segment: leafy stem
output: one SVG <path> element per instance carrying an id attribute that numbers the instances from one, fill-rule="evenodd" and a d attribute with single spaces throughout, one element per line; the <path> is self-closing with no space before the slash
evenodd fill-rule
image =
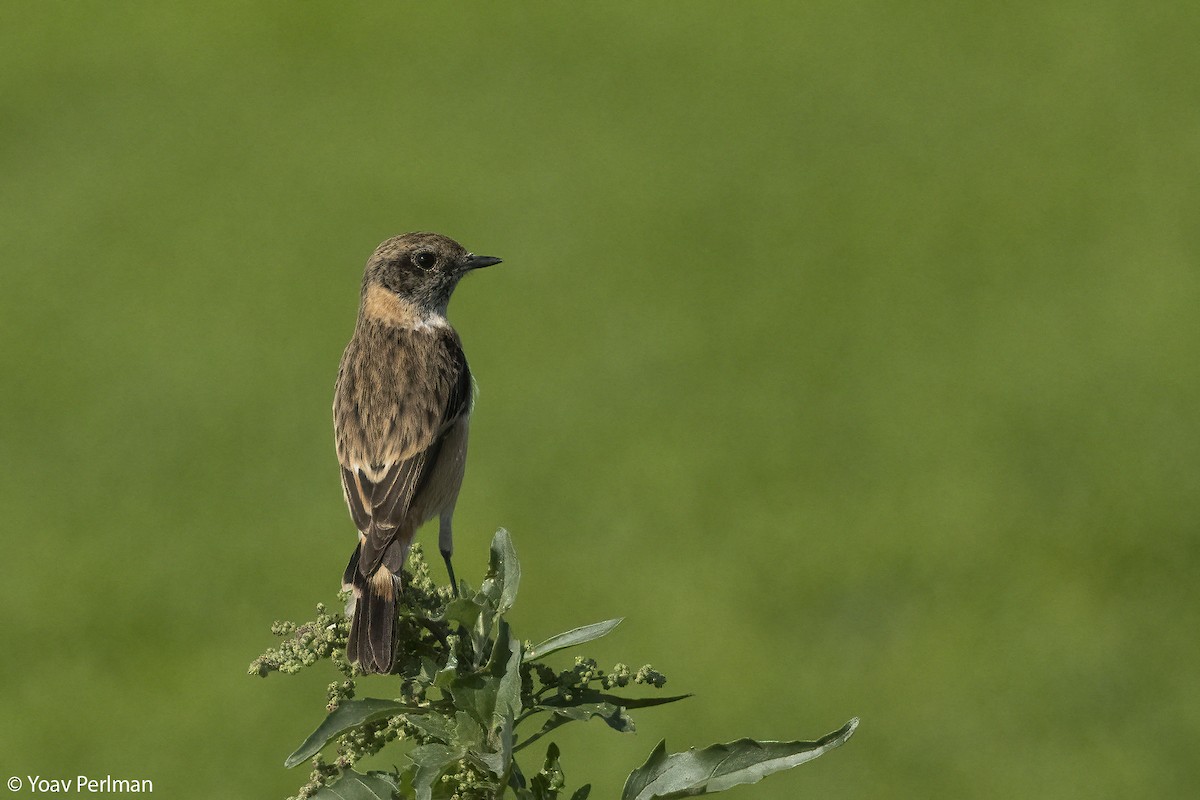
<path id="1" fill-rule="evenodd" d="M 325 719 L 284 762 L 289 768 L 310 761 L 311 777 L 292 800 L 407 798 L 411 800 L 492 800 L 512 794 L 518 800 L 558 800 L 566 784 L 557 745 L 550 743 L 540 770 L 527 780 L 515 755 L 565 724 L 597 718 L 619 733 L 636 730 L 628 710 L 677 702 L 691 695 L 631 697 L 621 691 L 640 684 L 661 690 L 667 677 L 647 664 L 634 671 L 623 663 L 602 670 L 592 658 L 576 657 L 571 667 L 557 671 L 546 662 L 548 656 L 600 638 L 613 630 L 622 620 L 605 620 L 552 636 L 535 646 L 520 643 L 508 622 L 521 577 L 520 565 L 508 532 L 499 530 L 492 541 L 488 572 L 477 591 L 463 580 L 461 596 L 452 597 L 449 588 L 434 585 L 420 547 L 414 545 L 405 576 L 404 605 L 395 619 L 397 648 L 392 672 L 400 681 L 396 699 L 356 698 L 358 670 L 345 659 L 348 618 L 319 604 L 315 620 L 300 625 L 279 621 L 271 630 L 285 640 L 250 664 L 250 674 L 293 673 L 328 659 L 346 679 L 329 684 Z M 649 800 L 706 793 L 758 780 L 766 775 L 808 761 L 847 741 L 858 722 L 853 720 L 838 731 L 811 742 L 759 742 L 746 739 L 668 756 L 661 742 L 644 765 L 630 774 L 621 800 Z M 403 749 L 406 765 L 386 771 L 358 772 L 355 764 L 392 743 Z M 538 713 L 546 716 L 541 727 L 517 742 L 516 729 Z M 587 784 L 570 795 L 570 800 L 585 800 L 591 789 Z M 336 754 L 331 764 L 321 754 L 331 746 Z"/>

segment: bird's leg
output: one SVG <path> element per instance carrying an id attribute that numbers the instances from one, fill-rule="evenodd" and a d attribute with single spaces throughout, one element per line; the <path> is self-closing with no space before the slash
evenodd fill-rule
<path id="1" fill-rule="evenodd" d="M 451 559 L 451 552 L 443 550 L 441 552 L 444 559 L 453 591 L 454 598 L 458 598 L 460 595 L 459 587 L 457 582 Z"/>
<path id="2" fill-rule="evenodd" d="M 452 564 L 451 558 L 453 550 L 451 520 L 448 515 L 440 518 L 439 541 L 439 548 L 446 566 L 454 597 L 458 598 L 460 594 L 459 587 Z"/>

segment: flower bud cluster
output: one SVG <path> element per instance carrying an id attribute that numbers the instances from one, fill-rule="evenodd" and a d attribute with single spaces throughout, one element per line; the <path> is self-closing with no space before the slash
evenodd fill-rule
<path id="1" fill-rule="evenodd" d="M 403 578 L 405 606 L 418 616 L 432 617 L 438 615 L 453 596 L 451 586 L 438 584 L 432 577 L 429 565 L 425 558 L 421 544 L 413 543 L 408 562 L 408 570 L 405 570 Z"/>
<path id="2" fill-rule="evenodd" d="M 300 788 L 296 796 L 287 798 L 287 800 L 306 800 L 316 794 L 320 789 L 334 781 L 340 774 L 340 770 L 335 766 L 326 763 L 322 757 L 318 755 L 312 761 L 313 769 L 309 776 L 309 781 Z"/>
<path id="3" fill-rule="evenodd" d="M 452 790 L 448 800 L 493 800 L 497 795 L 497 787 L 490 778 L 464 759 L 451 768 L 456 771 L 448 772 L 440 777 L 440 781 Z"/>
<path id="4" fill-rule="evenodd" d="M 651 664 L 646 664 L 639 668 L 634 677 L 634 682 L 640 684 L 647 684 L 659 689 L 665 684 L 667 679 L 665 675 L 652 668 Z"/>
<path id="5" fill-rule="evenodd" d="M 594 659 L 576 656 L 572 668 L 558 672 L 540 661 L 525 662 L 521 664 L 522 694 L 527 700 L 527 705 L 534 705 L 534 697 L 540 697 L 553 688 L 566 700 L 573 700 L 588 684 L 598 683 L 602 689 L 607 690 L 627 687 L 632 683 L 662 688 L 667 678 L 648 664 L 634 671 L 625 663 L 617 663 L 607 672 L 599 667 Z"/>
<path id="6" fill-rule="evenodd" d="M 335 711 L 342 701 L 353 698 L 355 693 L 355 684 L 353 680 L 348 679 L 341 682 L 334 682 L 329 684 L 327 688 L 327 696 L 328 700 L 326 709 L 329 714 Z"/>
<path id="7" fill-rule="evenodd" d="M 276 621 L 271 627 L 272 633 L 281 637 L 289 637 L 276 649 L 269 649 L 249 666 L 249 673 L 264 676 L 273 671 L 290 674 L 295 673 L 304 667 L 311 666 L 321 659 L 333 657 L 335 662 L 344 674 L 350 675 L 334 655 L 344 651 L 349 628 L 348 620 L 342 613 L 329 613 L 324 604 L 318 604 L 316 620 L 301 625 L 288 621 Z"/>
<path id="8" fill-rule="evenodd" d="M 403 714 L 365 723 L 346 732 L 338 738 L 336 750 L 339 755 L 334 764 L 340 769 L 348 769 L 361 759 L 375 754 L 389 742 L 409 738 L 414 729 L 408 722 L 407 717 Z"/>
<path id="9" fill-rule="evenodd" d="M 605 689 L 620 688 L 628 686 L 630 679 L 630 669 L 625 663 L 617 663 L 602 680 L 602 685 Z"/>
<path id="10" fill-rule="evenodd" d="M 349 632 L 349 617 L 341 612 L 330 613 L 324 604 L 318 604 L 316 619 L 302 624 L 289 621 L 275 621 L 271 627 L 272 633 L 286 640 L 277 648 L 269 649 L 249 665 L 248 674 L 263 676 L 275 671 L 287 674 L 293 674 L 326 658 L 331 659 L 335 667 L 348 678 L 358 674 L 344 654 Z M 411 570 L 403 573 L 404 597 L 404 613 L 398 623 L 401 627 L 399 641 L 413 643 L 413 652 L 402 652 L 397 655 L 397 665 L 403 667 L 411 663 L 419 665 L 419 655 L 428 653 L 417 653 L 418 644 L 425 634 L 417 618 L 437 618 L 453 594 L 448 586 L 439 586 L 432 579 L 420 545 L 414 544 L 408 564 Z M 343 604 L 349 601 L 350 592 L 342 592 L 337 596 Z M 333 696 L 329 702 L 336 707 Z"/>

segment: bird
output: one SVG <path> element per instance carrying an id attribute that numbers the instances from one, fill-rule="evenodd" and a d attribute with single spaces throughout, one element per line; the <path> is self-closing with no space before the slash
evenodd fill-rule
<path id="1" fill-rule="evenodd" d="M 358 532 L 358 542 L 343 574 L 343 588 L 353 592 L 354 603 L 346 655 L 364 673 L 390 673 L 394 657 L 395 605 L 401 588 L 401 572 L 417 529 L 435 516 L 439 517 L 439 546 L 455 596 L 459 591 L 452 564 L 452 518 L 465 470 L 469 423 L 476 387 L 458 334 L 447 320 L 447 308 L 454 289 L 467 273 L 501 263 L 500 257 L 474 255 L 454 240 L 438 233 L 412 232 L 390 238 L 378 245 L 366 263 L 355 330 L 340 360 L 333 405 L 335 443 L 345 501 Z"/>

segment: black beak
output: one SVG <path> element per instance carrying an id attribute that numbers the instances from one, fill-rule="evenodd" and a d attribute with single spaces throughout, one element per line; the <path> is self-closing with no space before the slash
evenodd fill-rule
<path id="1" fill-rule="evenodd" d="M 463 267 L 464 272 L 482 268 L 502 263 L 502 259 L 490 256 L 478 256 L 470 253 Z"/>

